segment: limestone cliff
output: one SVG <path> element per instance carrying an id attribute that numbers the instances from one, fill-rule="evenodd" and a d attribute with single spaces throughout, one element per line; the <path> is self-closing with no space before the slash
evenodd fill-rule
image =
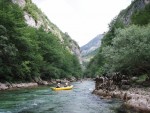
<path id="1" fill-rule="evenodd" d="M 81 63 L 82 63 L 80 49 L 77 43 L 73 40 L 72 40 L 68 34 L 66 36 L 66 33 L 63 33 L 57 26 L 53 24 L 41 10 L 37 8 L 37 7 L 34 3 L 33 4 L 31 0 L 12 0 L 13 3 L 17 4 L 21 7 L 24 12 L 24 18 L 26 23 L 30 26 L 38 29 L 38 28 L 42 27 L 47 32 L 51 32 L 59 38 L 61 44 L 65 44 L 65 45 L 69 52 L 71 52 L 71 53 L 76 55 L 78 58 L 80 62 Z"/>
<path id="2" fill-rule="evenodd" d="M 120 18 L 122 22 L 126 25 L 132 24 L 131 23 L 131 17 L 133 13 L 142 9 L 145 8 L 146 5 L 150 3 L 150 0 L 135 0 L 133 1 L 132 1 L 131 5 L 124 10 L 122 10 L 118 16 L 119 20 Z"/>

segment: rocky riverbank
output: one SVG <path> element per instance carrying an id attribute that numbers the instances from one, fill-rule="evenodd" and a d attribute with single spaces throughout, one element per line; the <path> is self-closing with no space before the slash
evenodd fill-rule
<path id="1" fill-rule="evenodd" d="M 32 82 L 30 83 L 11 83 L 13 84 L 9 83 L 0 83 L 0 90 L 5 90 L 9 89 L 22 88 L 33 87 L 38 86 L 38 83 L 34 83 Z"/>
<path id="2" fill-rule="evenodd" d="M 118 110 L 122 111 L 121 110 L 125 112 L 126 113 L 150 113 L 150 88 L 131 88 L 127 91 L 121 90 L 108 91 L 100 89 L 98 90 L 94 90 L 93 93 L 100 96 L 102 98 L 109 99 L 114 98 L 118 98 L 124 100 L 124 104 L 120 107 L 122 108 Z"/>
<path id="3" fill-rule="evenodd" d="M 123 88 L 124 87 L 122 84 L 122 88 L 119 88 L 121 86 L 118 86 L 115 84 L 110 80 L 105 80 L 101 78 L 100 78 L 96 80 L 95 90 L 92 92 L 97 95 L 98 95 L 102 98 L 106 99 L 117 98 L 121 99 L 125 102 L 124 103 L 118 111 L 124 113 L 150 113 L 150 87 L 139 87 L 133 86 L 135 87 L 130 86 L 130 87 Z"/>
<path id="4" fill-rule="evenodd" d="M 35 87 L 41 85 L 50 85 L 55 84 L 59 82 L 63 83 L 68 82 L 72 82 L 78 80 L 74 77 L 72 77 L 68 79 L 52 79 L 49 81 L 45 81 L 40 78 L 38 78 L 34 79 L 34 82 L 24 83 L 11 83 L 7 82 L 3 83 L 0 82 L 0 90 L 7 90 L 11 89 L 22 88 Z"/>

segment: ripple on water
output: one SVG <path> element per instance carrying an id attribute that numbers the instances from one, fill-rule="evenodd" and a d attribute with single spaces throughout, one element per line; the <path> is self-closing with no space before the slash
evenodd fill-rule
<path id="1" fill-rule="evenodd" d="M 98 96 L 91 94 L 92 90 L 94 87 L 94 82 L 90 81 L 85 81 L 83 82 L 77 82 L 73 83 L 74 87 L 73 90 L 61 91 L 52 91 L 51 92 L 50 87 L 41 87 L 30 89 L 23 89 L 15 91 L 8 91 L 1 93 L 0 94 L 0 113 L 115 113 L 114 109 L 119 106 L 121 102 L 117 100 L 103 100 L 98 97 Z"/>

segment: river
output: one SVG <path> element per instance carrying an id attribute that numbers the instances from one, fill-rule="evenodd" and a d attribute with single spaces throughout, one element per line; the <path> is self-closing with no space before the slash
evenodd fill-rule
<path id="1" fill-rule="evenodd" d="M 115 109 L 120 106 L 122 102 L 118 100 L 111 100 L 101 99 L 97 96 L 91 93 L 94 88 L 94 82 L 92 81 L 84 81 L 82 82 L 77 82 L 71 83 L 75 86 L 72 90 L 58 91 L 52 91 L 49 86 L 44 87 L 40 87 L 23 89 L 7 91 L 1 91 L 0 94 L 0 113 L 116 113 Z"/>

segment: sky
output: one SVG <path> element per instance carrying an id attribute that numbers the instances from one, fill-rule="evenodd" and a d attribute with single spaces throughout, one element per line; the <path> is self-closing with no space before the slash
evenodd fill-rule
<path id="1" fill-rule="evenodd" d="M 36 4 L 46 15 L 50 20 L 53 23 L 62 31 L 68 33 L 72 39 L 73 39 L 78 43 L 80 47 L 87 43 L 99 34 L 103 34 L 103 33 L 108 31 L 108 24 L 118 15 L 120 11 L 124 9 L 131 4 L 131 0 L 32 0 L 32 2 Z"/>

